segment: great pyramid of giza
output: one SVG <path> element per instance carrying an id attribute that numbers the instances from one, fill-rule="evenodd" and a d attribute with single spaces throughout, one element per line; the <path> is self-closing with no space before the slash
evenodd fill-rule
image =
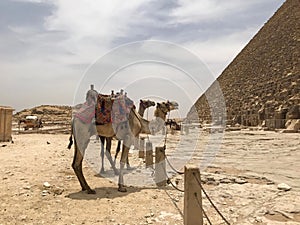
<path id="1" fill-rule="evenodd" d="M 295 119 L 300 118 L 299 107 L 300 109 L 300 65 L 299 61 L 300 51 L 300 0 L 287 0 L 260 30 L 228 66 L 217 79 L 224 96 L 226 106 L 227 118 L 227 124 L 239 124 L 247 126 L 256 126 L 266 122 L 268 127 L 279 128 L 283 128 L 287 119 Z M 200 121 L 211 120 L 209 106 L 204 93 L 196 102 L 186 117 L 190 120 L 199 116 Z M 214 85 L 212 85 L 206 92 L 210 91 Z"/>

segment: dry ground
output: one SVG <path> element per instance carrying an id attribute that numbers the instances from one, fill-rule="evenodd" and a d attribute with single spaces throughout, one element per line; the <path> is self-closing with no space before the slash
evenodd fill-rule
<path id="1" fill-rule="evenodd" d="M 79 184 L 71 167 L 73 151 L 66 148 L 68 141 L 68 135 L 36 134 L 13 135 L 13 143 L 0 143 L 1 164 L 0 171 L 0 224 L 146 224 L 183 224 L 181 213 L 183 209 L 183 193 L 175 190 L 170 186 L 163 188 L 157 188 L 153 186 L 139 187 L 130 186 L 127 193 L 121 193 L 117 191 L 117 185 L 110 180 L 99 176 L 95 171 L 84 163 L 84 173 L 91 187 L 95 188 L 97 195 L 91 195 L 81 192 Z M 300 194 L 299 157 L 299 134 L 284 134 L 243 131 L 226 133 L 222 147 L 215 160 L 202 174 L 201 178 L 207 191 L 225 217 L 233 224 L 300 224 Z M 224 224 L 209 204 L 206 198 L 203 198 L 203 204 L 213 224 Z M 293 188 L 288 191 L 278 190 L 277 185 L 282 182 L 288 184 Z M 132 164 L 140 162 L 135 151 L 130 158 Z M 183 188 L 183 178 L 177 174 L 176 178 L 179 182 L 178 187 Z M 175 135 L 168 135 L 169 139 L 178 140 L 179 133 Z M 44 187 L 45 182 L 49 183 L 50 187 Z"/>

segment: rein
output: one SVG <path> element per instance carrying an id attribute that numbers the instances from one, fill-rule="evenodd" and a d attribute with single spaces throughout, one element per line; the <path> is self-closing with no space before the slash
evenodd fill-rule
<path id="1" fill-rule="evenodd" d="M 167 127 L 165 127 L 165 134 L 164 145 L 164 149 L 166 149 L 167 135 Z M 171 113 L 168 113 L 168 117 L 167 120 L 169 120 L 170 114 Z"/>

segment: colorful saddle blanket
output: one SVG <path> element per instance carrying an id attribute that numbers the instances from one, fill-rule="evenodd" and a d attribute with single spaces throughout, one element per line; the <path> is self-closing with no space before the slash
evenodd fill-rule
<path id="1" fill-rule="evenodd" d="M 90 104 L 90 105 L 86 102 L 83 104 L 79 104 L 81 105 L 76 106 L 73 112 L 74 113 L 74 117 L 79 119 L 83 122 L 87 124 L 92 122 L 93 119 L 95 115 L 95 106 L 94 104 Z"/>
<path id="2" fill-rule="evenodd" d="M 98 96 L 96 108 L 96 124 L 99 125 L 103 125 L 109 123 L 119 123 L 123 122 L 127 120 L 131 109 L 134 105 L 133 101 L 131 100 L 127 97 L 123 95 L 121 95 L 113 99 L 110 95 L 106 95 L 100 94 Z"/>

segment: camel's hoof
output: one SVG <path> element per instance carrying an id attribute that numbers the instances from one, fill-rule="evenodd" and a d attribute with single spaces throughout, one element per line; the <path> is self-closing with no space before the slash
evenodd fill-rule
<path id="1" fill-rule="evenodd" d="M 88 192 L 86 193 L 91 194 L 96 194 L 96 191 L 92 189 L 90 189 L 86 191 Z"/>
<path id="2" fill-rule="evenodd" d="M 118 191 L 121 192 L 127 192 L 127 189 L 123 186 L 119 186 Z"/>
<path id="3" fill-rule="evenodd" d="M 105 170 L 103 168 L 100 170 L 100 174 L 105 174 Z"/>

